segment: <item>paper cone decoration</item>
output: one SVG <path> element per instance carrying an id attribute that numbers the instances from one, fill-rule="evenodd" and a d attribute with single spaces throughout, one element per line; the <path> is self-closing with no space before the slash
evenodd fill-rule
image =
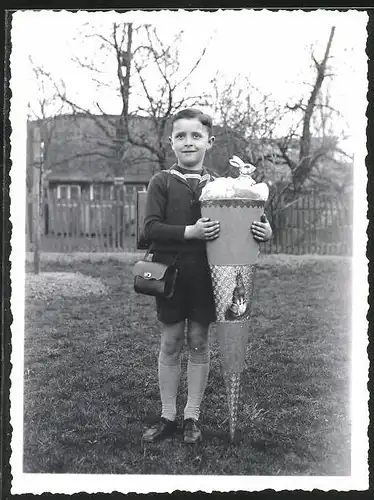
<path id="1" fill-rule="evenodd" d="M 240 383 L 241 373 L 232 372 L 234 373 L 225 373 L 225 381 L 229 414 L 230 439 L 232 443 L 235 437 L 235 433 L 237 420 L 237 411 L 239 399 L 240 391 Z"/>
<path id="2" fill-rule="evenodd" d="M 233 265 L 256 264 L 259 252 L 259 245 L 254 239 L 249 229 L 253 221 L 259 221 L 264 211 L 265 202 L 261 200 L 255 201 L 235 198 L 233 199 L 201 200 L 201 207 L 202 216 L 211 218 L 220 222 L 220 236 L 215 240 L 207 242 L 207 254 L 210 265 Z"/>
<path id="3" fill-rule="evenodd" d="M 240 388 L 240 378 L 243 370 L 249 333 L 249 328 L 255 270 L 259 252 L 259 245 L 253 238 L 250 228 L 253 221 L 259 221 L 264 210 L 265 201 L 259 200 L 236 199 L 217 199 L 201 200 L 201 206 L 202 216 L 220 221 L 220 234 L 217 239 L 207 243 L 207 253 L 212 279 L 213 289 L 217 319 L 217 337 L 219 344 L 221 363 L 226 388 L 229 413 L 230 431 L 230 439 L 234 440 L 237 418 Z"/>

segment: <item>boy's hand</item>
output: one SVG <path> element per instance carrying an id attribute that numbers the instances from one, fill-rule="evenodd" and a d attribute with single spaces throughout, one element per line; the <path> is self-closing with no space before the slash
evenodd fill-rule
<path id="1" fill-rule="evenodd" d="M 206 217 L 202 217 L 194 225 L 190 226 L 186 226 L 185 233 L 185 239 L 191 239 L 212 240 L 218 237 L 220 230 L 220 226 L 218 221 L 212 221 Z"/>
<path id="2" fill-rule="evenodd" d="M 268 241 L 272 236 L 272 230 L 270 224 L 267 219 L 265 215 L 261 215 L 261 222 L 255 221 L 252 224 L 250 228 L 251 232 L 252 232 L 253 236 L 257 241 L 262 242 Z"/>

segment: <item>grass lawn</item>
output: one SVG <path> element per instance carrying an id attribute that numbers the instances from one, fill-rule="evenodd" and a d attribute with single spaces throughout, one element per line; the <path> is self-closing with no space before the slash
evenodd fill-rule
<path id="1" fill-rule="evenodd" d="M 213 326 L 212 331 L 210 376 L 202 408 L 203 443 L 195 447 L 185 446 L 178 437 L 158 444 L 142 444 L 141 437 L 144 429 L 156 420 L 160 410 L 157 374 L 159 336 L 153 298 L 134 294 L 132 287 L 131 263 L 115 259 L 47 261 L 43 263 L 42 272 L 71 273 L 71 289 L 66 295 L 58 285 L 50 296 L 36 293 L 27 281 L 25 344 L 24 445 L 24 472 L 31 473 L 281 475 L 350 475 L 349 371 L 350 367 L 350 261 L 347 257 L 261 256 L 257 272 L 252 323 L 253 329 L 247 351 L 238 421 L 238 443 L 229 444 L 226 400 Z M 76 276 L 98 281 L 106 291 L 90 294 L 83 287 L 74 292 L 74 280 Z M 177 412 L 182 415 L 186 397 L 185 369 L 187 360 L 185 349 L 182 361 L 183 372 Z"/>

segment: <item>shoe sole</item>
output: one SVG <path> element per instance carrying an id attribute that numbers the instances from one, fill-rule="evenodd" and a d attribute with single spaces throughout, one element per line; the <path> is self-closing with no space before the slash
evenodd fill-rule
<path id="1" fill-rule="evenodd" d="M 147 436 L 142 436 L 142 441 L 145 442 L 149 443 L 161 441 L 172 438 L 176 436 L 178 432 L 176 429 L 173 433 L 168 434 L 164 435 L 152 437 L 153 436 L 145 437 Z"/>
<path id="2" fill-rule="evenodd" d="M 155 443 L 163 441 L 171 438 L 175 436 L 162 436 L 164 437 L 152 439 L 142 438 L 142 441 L 146 443 Z"/>
<path id="3" fill-rule="evenodd" d="M 176 436 L 176 433 L 172 433 L 174 434 L 163 435 L 165 436 L 159 436 L 152 438 L 141 437 L 144 442 L 152 443 L 153 442 L 163 441 L 163 440 L 172 438 Z"/>
<path id="4" fill-rule="evenodd" d="M 202 441 L 202 437 L 201 435 L 196 439 L 195 439 L 184 437 L 184 443 L 189 444 L 196 444 Z"/>

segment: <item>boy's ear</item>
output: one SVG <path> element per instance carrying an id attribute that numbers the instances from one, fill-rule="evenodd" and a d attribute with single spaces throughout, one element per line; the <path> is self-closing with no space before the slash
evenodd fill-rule
<path id="1" fill-rule="evenodd" d="M 172 146 L 172 137 L 170 136 L 169 135 L 168 139 L 171 146 Z"/>
<path id="2" fill-rule="evenodd" d="M 208 149 L 210 149 L 212 147 L 215 140 L 215 137 L 214 136 L 210 136 L 208 142 Z"/>

